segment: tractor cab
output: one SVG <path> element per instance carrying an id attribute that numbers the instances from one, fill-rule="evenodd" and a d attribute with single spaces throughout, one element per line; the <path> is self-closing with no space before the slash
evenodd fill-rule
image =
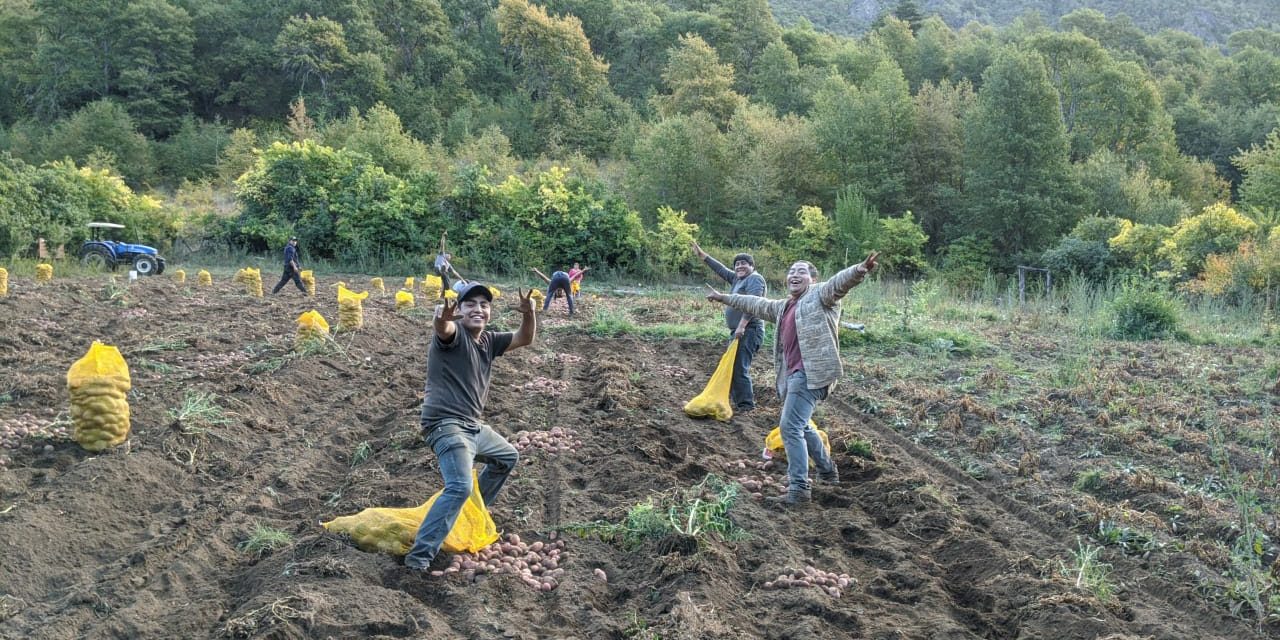
<path id="1" fill-rule="evenodd" d="M 143 245 L 120 242 L 106 238 L 114 231 L 125 229 L 124 225 L 105 222 L 91 222 L 87 225 L 90 230 L 90 238 L 83 243 L 80 249 L 80 257 L 83 264 L 89 267 L 114 269 L 120 265 L 129 265 L 140 275 L 158 275 L 164 272 L 165 262 L 155 248 Z"/>

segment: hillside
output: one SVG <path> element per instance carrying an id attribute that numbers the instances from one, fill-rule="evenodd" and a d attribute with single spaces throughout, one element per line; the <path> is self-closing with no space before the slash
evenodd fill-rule
<path id="1" fill-rule="evenodd" d="M 16 274 L 0 309 L 0 419 L 5 428 L 5 464 L 0 465 L 0 637 L 5 638 L 780 638 L 1274 638 L 1274 623 L 1259 631 L 1234 577 L 1232 488 L 1274 478 L 1275 462 L 1252 446 L 1269 429 L 1276 402 L 1257 383 L 1275 360 L 1262 348 L 1078 341 L 1067 318 L 998 312 L 936 316 L 906 334 L 878 322 L 866 335 L 847 332 L 847 376 L 818 418 L 832 440 L 844 483 L 817 488 L 814 506 L 780 512 L 707 476 L 773 491 L 782 471 L 759 468 L 761 441 L 779 415 L 767 356 L 755 368 L 764 408 L 726 423 L 690 420 L 680 408 L 704 383 L 721 347 L 687 329 L 715 331 L 717 310 L 691 292 L 644 296 L 588 289 L 580 319 L 547 314 L 537 344 L 498 360 L 487 418 L 500 432 L 565 432 L 582 445 L 556 452 L 531 445 L 492 514 L 503 533 L 561 548 L 561 577 L 551 590 L 537 592 L 515 575 L 457 572 L 438 577 L 407 572 L 395 558 L 362 552 L 316 523 L 373 506 L 413 506 L 439 488 L 439 472 L 416 431 L 428 327 L 426 315 L 397 313 L 386 296 L 366 300 L 364 329 L 338 337 L 333 351 L 290 356 L 294 317 L 314 306 L 332 318 L 332 278 L 321 279 L 321 297 L 248 298 L 221 276 L 212 289 L 194 289 L 155 277 L 121 291 L 98 278 L 58 279 L 43 288 Z M 133 431 L 127 445 L 97 455 L 66 439 L 64 370 L 97 338 L 119 346 L 133 369 Z M 694 498 L 730 503 L 727 524 L 648 535 L 630 526 L 639 514 L 679 507 Z M 777 578 L 806 568 L 850 577 L 846 589 L 828 591 Z M 1275 535 L 1273 490 L 1254 525 Z M 217 411 L 184 412 L 194 394 L 207 394 Z M 263 527 L 286 534 L 279 545 L 252 546 Z M 871 303 L 859 297 L 848 308 L 863 320 Z"/>

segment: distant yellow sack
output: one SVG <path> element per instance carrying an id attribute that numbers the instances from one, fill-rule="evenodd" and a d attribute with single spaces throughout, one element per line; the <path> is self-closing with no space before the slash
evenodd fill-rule
<path id="1" fill-rule="evenodd" d="M 425 299 L 430 300 L 436 300 L 440 298 L 443 287 L 442 279 L 439 275 L 427 274 L 421 281 L 421 292 Z"/>
<path id="2" fill-rule="evenodd" d="M 404 285 L 404 289 L 412 291 L 414 287 L 415 283 L 415 278 L 411 276 L 410 277 L 406 277 Z"/>
<path id="3" fill-rule="evenodd" d="M 369 508 L 350 516 L 342 516 L 321 525 L 330 532 L 347 534 L 362 551 L 404 555 L 411 549 L 420 526 L 430 508 L 443 491 L 435 493 L 427 502 L 417 507 L 403 508 Z M 499 537 L 496 526 L 486 508 L 480 493 L 477 474 L 473 468 L 472 493 L 464 505 L 455 524 L 443 543 L 443 550 L 451 553 L 476 552 L 495 542 Z"/>
<path id="4" fill-rule="evenodd" d="M 263 297 L 263 286 L 261 278 L 260 270 L 256 268 L 244 268 L 242 277 L 245 288 L 245 292 L 252 297 Z"/>
<path id="5" fill-rule="evenodd" d="M 531 290 L 530 295 L 530 299 L 533 304 L 535 311 L 540 311 L 545 298 L 545 296 L 541 290 L 536 288 Z"/>
<path id="6" fill-rule="evenodd" d="M 451 289 L 444 291 L 443 298 L 447 300 L 453 300 L 457 299 L 458 295 L 456 292 Z"/>
<path id="7" fill-rule="evenodd" d="M 776 458 L 780 460 L 786 460 L 785 450 L 780 431 L 780 427 L 775 427 L 765 438 L 764 448 L 762 452 L 762 457 L 769 459 Z M 818 429 L 816 424 L 811 418 L 808 425 L 816 430 L 828 455 L 831 453 L 831 447 L 827 433 L 824 430 Z"/>
<path id="8" fill-rule="evenodd" d="M 404 290 L 396 292 L 396 310 L 405 310 L 413 308 L 416 306 L 415 300 L 413 294 Z"/>
<path id="9" fill-rule="evenodd" d="M 685 404 L 684 411 L 688 416 L 696 418 L 710 417 L 720 421 L 727 421 L 732 417 L 733 413 L 729 398 L 738 341 L 736 337 L 729 345 L 703 392 Z"/>
<path id="10" fill-rule="evenodd" d="M 298 327 L 295 340 L 295 344 L 302 344 L 309 341 L 322 340 L 329 335 L 329 326 L 327 322 L 320 313 L 315 310 L 312 310 L 300 315 L 297 320 Z"/>
<path id="11" fill-rule="evenodd" d="M 174 278 L 177 283 L 185 283 L 186 277 L 186 273 L 183 269 L 179 269 L 174 272 Z"/>
<path id="12" fill-rule="evenodd" d="M 361 328 L 363 324 L 362 301 L 368 296 L 368 292 L 355 293 L 347 289 L 344 284 L 339 283 L 338 290 L 339 319 L 337 331 L 349 331 Z"/>
<path id="13" fill-rule="evenodd" d="M 0 268 L 0 297 L 4 297 L 8 295 L 8 272 L 5 268 Z"/>
<path id="14" fill-rule="evenodd" d="M 35 280 L 38 282 L 46 282 L 51 281 L 53 274 L 53 266 L 50 264 L 41 263 L 36 265 L 36 275 Z"/>
<path id="15" fill-rule="evenodd" d="M 202 270 L 198 272 L 198 284 L 201 286 L 212 286 L 212 281 L 211 274 L 206 270 Z"/>
<path id="16" fill-rule="evenodd" d="M 370 286 L 371 290 L 377 291 L 381 295 L 385 295 L 385 287 L 383 279 L 380 277 L 373 277 L 370 281 Z"/>
<path id="17" fill-rule="evenodd" d="M 312 270 L 304 270 L 299 272 L 300 279 L 303 283 L 308 296 L 315 296 L 315 287 L 316 287 L 314 275 Z"/>
<path id="18" fill-rule="evenodd" d="M 116 347 L 94 341 L 86 355 L 71 366 L 67 373 L 67 386 L 70 397 L 74 439 L 87 451 L 101 451 L 124 442 L 130 432 L 130 412 L 126 396 L 131 386 L 131 379 L 127 364 Z"/>

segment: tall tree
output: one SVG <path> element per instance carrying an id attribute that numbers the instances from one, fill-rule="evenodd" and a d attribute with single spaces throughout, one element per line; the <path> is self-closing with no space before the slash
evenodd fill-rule
<path id="1" fill-rule="evenodd" d="M 659 113 L 666 116 L 704 112 L 721 128 L 726 127 L 729 119 L 743 101 L 743 97 L 733 90 L 734 70 L 731 64 L 721 64 L 715 51 L 700 36 L 689 34 L 680 38 L 679 44 L 669 52 L 669 60 L 662 76 L 669 93 L 653 97 Z"/>

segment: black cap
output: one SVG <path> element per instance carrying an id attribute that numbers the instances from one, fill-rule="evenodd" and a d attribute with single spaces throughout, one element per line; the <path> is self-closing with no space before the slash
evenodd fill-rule
<path id="1" fill-rule="evenodd" d="M 295 236 L 291 236 L 289 239 L 289 241 L 296 241 L 299 239 Z"/>
<path id="2" fill-rule="evenodd" d="M 481 295 L 489 301 L 493 301 L 493 294 L 489 287 L 485 285 L 477 283 L 472 283 L 465 288 L 459 296 L 459 303 L 467 300 L 476 295 Z"/>

